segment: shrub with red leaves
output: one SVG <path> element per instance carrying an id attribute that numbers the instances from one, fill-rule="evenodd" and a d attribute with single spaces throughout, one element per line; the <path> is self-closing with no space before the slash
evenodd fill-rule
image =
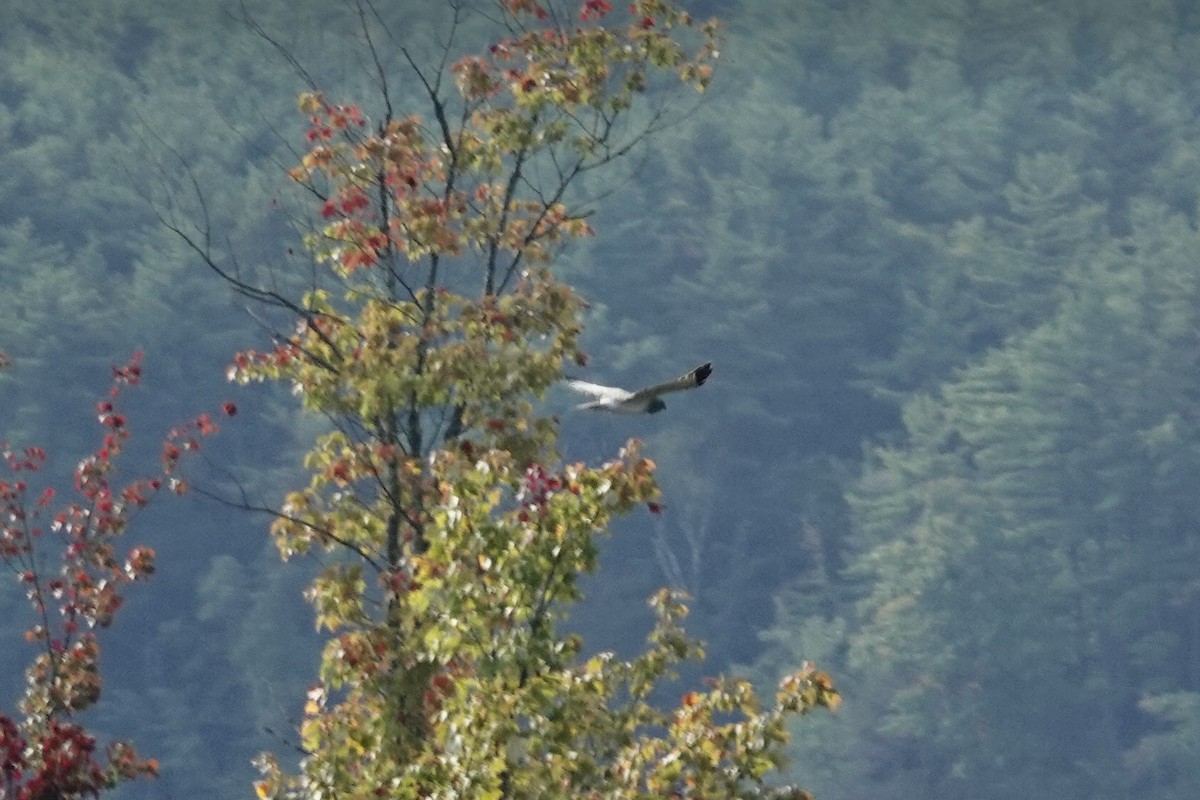
<path id="1" fill-rule="evenodd" d="M 0 713 L 0 800 L 62 800 L 95 796 L 125 780 L 157 774 L 157 762 L 141 759 L 129 744 L 114 741 L 98 759 L 96 741 L 85 729 L 66 718 L 93 705 L 101 695 L 99 630 L 109 626 L 124 603 L 123 589 L 134 582 L 148 579 L 155 569 L 155 551 L 142 545 L 123 552 L 119 541 L 138 511 L 148 505 L 164 484 L 178 493 L 185 484 L 171 476 L 184 452 L 198 450 L 200 439 L 217 431 L 211 416 L 204 413 L 168 434 L 158 475 L 121 484 L 116 483 L 117 461 L 131 435 L 126 416 L 116 407 L 123 387 L 138 385 L 142 376 L 140 353 L 125 365 L 113 367 L 113 383 L 107 397 L 96 404 L 102 445 L 78 463 L 74 473 L 75 497 L 61 500 L 54 487 L 32 488 L 48 457 L 40 447 L 15 448 L 0 442 L 0 487 L 0 557 L 13 571 L 34 613 L 24 638 L 39 649 L 27 670 L 26 692 L 21 702 L 23 718 L 15 719 Z M 52 558 L 46 549 L 57 543 L 62 546 L 57 572 L 45 571 Z M 223 408 L 232 417 L 232 403 Z"/>

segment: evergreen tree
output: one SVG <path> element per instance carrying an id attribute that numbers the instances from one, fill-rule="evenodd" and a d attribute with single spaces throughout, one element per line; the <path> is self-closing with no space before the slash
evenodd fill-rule
<path id="1" fill-rule="evenodd" d="M 1187 590 L 1195 504 L 1177 483 L 1193 473 L 1198 439 L 1181 410 L 1193 405 L 1196 279 L 1186 254 L 1197 242 L 1192 226 L 1152 204 L 1136 204 L 1128 257 L 1114 250 L 1087 266 L 1080 291 L 1054 319 L 965 371 L 937 394 L 906 404 L 907 444 L 881 452 L 854 499 L 864 533 L 877 544 L 854 565 L 873 585 L 862 607 L 867 624 L 853 635 L 853 661 L 870 682 L 889 689 L 883 731 L 908 747 L 930 791 L 969 791 L 977 797 L 1050 792 L 1061 797 L 1128 796 L 1116 765 L 1147 724 L 1137 707 L 1142 687 L 1194 691 L 1194 676 L 1187 665 L 1195 633 L 1175 612 Z"/>

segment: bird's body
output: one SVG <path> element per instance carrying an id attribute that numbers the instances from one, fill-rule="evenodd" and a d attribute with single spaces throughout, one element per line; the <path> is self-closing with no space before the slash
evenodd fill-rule
<path id="1" fill-rule="evenodd" d="M 578 380 L 569 380 L 567 385 L 574 390 L 591 397 L 589 401 L 575 406 L 581 410 L 595 410 L 626 414 L 657 413 L 666 407 L 660 396 L 672 392 L 695 388 L 704 384 L 712 371 L 711 362 L 707 362 L 690 372 L 672 381 L 631 392 L 620 388 L 600 385 Z"/>

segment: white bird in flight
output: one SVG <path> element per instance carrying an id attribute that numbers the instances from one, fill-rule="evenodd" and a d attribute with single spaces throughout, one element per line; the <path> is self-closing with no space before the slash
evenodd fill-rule
<path id="1" fill-rule="evenodd" d="M 570 380 L 566 383 L 571 389 L 591 397 L 590 401 L 577 405 L 576 408 L 582 410 L 595 410 L 626 414 L 656 413 L 665 409 L 666 405 L 660 397 L 665 394 L 698 387 L 704 384 L 712 372 L 711 362 L 706 362 L 684 375 L 671 381 L 632 392 L 616 387 L 603 386 L 579 380 Z"/>

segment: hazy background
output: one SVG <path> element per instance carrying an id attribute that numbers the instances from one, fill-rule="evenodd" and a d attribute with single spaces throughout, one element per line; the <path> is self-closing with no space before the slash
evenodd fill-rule
<path id="1" fill-rule="evenodd" d="M 847 700 L 835 718 L 816 717 L 797 728 L 793 774 L 823 798 L 1189 798 L 1200 796 L 1200 234 L 1200 5 L 1187 0 L 750 0 L 692 4 L 696 16 L 720 13 L 728 32 L 714 87 L 699 106 L 591 192 L 610 192 L 592 221 L 599 235 L 567 252 L 560 271 L 591 300 L 589 379 L 641 386 L 713 360 L 716 372 L 704 391 L 672 398 L 667 413 L 638 419 L 569 416 L 563 393 L 565 457 L 603 459 L 633 435 L 644 439 L 666 489 L 666 513 L 631 517 L 618 527 L 575 621 L 593 648 L 636 648 L 650 619 L 643 600 L 663 583 L 693 594 L 691 631 L 709 641 L 707 672 L 748 671 L 768 690 L 781 671 L 811 657 L 835 674 Z M 236 478 L 268 500 L 287 488 L 317 422 L 298 416 L 286 393 L 224 383 L 232 352 L 268 343 L 227 288 L 158 223 L 154 209 L 195 213 L 194 198 L 179 193 L 182 162 L 197 175 L 219 241 L 249 269 L 305 269 L 284 215 L 299 202 L 284 175 L 304 145 L 299 75 L 222 0 L 45 1 L 0 6 L 0 347 L 15 363 L 0 379 L 0 439 L 46 446 L 54 475 L 66 476 L 98 438 L 92 409 L 113 364 L 144 348 L 147 384 L 132 395 L 133 473 L 151 470 L 164 429 L 228 399 L 243 410 L 211 445 L 199 477 L 220 488 Z M 157 505 L 128 535 L 160 553 L 154 582 L 136 589 L 105 647 L 105 699 L 87 722 L 103 735 L 130 738 L 164 765 L 162 779 L 121 789 L 119 798 L 247 797 L 254 753 L 287 746 L 316 658 L 310 615 L 299 594 L 311 567 L 280 564 L 259 520 L 192 497 Z M 337 1 L 246 0 L 245 9 L 336 99 L 376 107 L 350 8 Z M 15 579 L 0 584 L 0 705 L 9 709 L 23 682 L 25 603 Z M 435 53 L 445 18 L 437 2 L 377 3 L 393 34 L 419 52 Z M 475 18 L 458 45 L 481 53 L 498 34 Z"/>

